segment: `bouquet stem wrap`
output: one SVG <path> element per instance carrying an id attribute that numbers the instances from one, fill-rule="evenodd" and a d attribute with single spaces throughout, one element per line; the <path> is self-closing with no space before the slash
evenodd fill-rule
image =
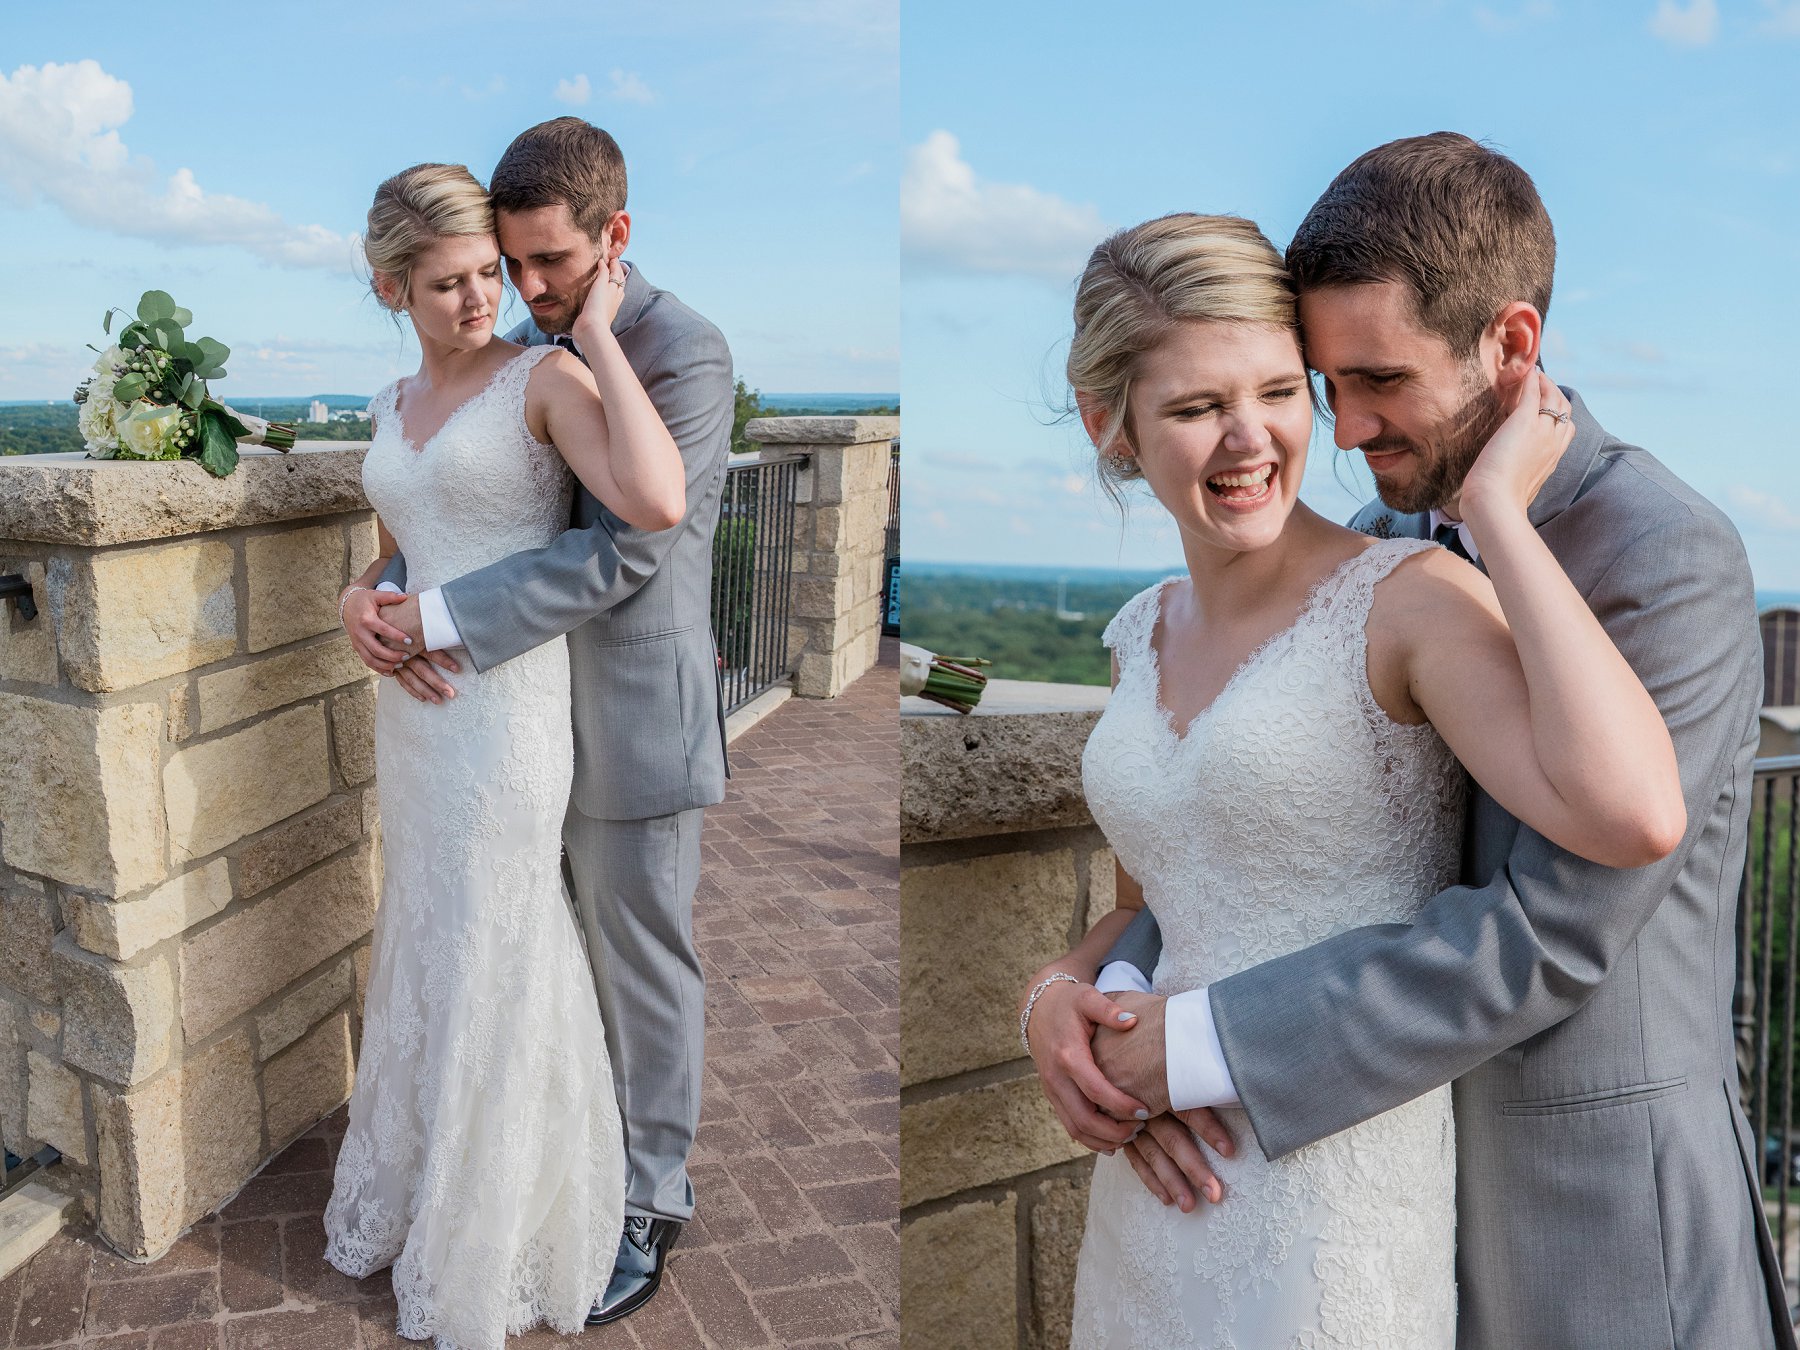
<path id="1" fill-rule="evenodd" d="M 970 713 L 980 699 L 989 677 L 974 667 L 991 665 L 989 661 L 979 658 L 945 658 L 919 647 L 902 643 L 900 649 L 900 691 L 902 695 L 918 696 L 965 714 Z"/>

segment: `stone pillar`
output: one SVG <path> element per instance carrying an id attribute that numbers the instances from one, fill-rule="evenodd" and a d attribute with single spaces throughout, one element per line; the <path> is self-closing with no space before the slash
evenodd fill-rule
<path id="1" fill-rule="evenodd" d="M 50 1143 L 104 1237 L 132 1259 L 155 1259 L 189 1226 L 235 1192 L 264 1161 L 346 1099 L 377 883 L 372 743 L 374 683 L 337 627 L 336 594 L 375 554 L 374 521 L 360 490 L 361 448 L 319 442 L 286 456 L 251 450 L 234 476 L 216 481 L 193 463 L 94 462 L 72 454 L 0 459 L 0 572 L 30 579 L 39 615 L 27 621 L 13 603 L 0 608 L 0 743 L 9 762 L 0 778 L 0 1138 L 22 1156 Z"/>
<path id="2" fill-rule="evenodd" d="M 1068 1344 L 1074 1270 L 1085 1218 L 1090 1155 L 1063 1132 L 1016 1037 L 1015 1002 L 1032 974 L 1064 951 L 1115 904 L 1113 856 L 1089 815 L 1080 789 L 1080 752 L 1109 694 L 1106 688 L 991 681 L 976 712 L 965 717 L 918 698 L 902 699 L 901 900 L 901 1081 L 903 1346 L 1043 1350 Z"/>
<path id="3" fill-rule="evenodd" d="M 878 660 L 891 446 L 900 429 L 898 417 L 794 417 L 757 419 L 748 422 L 746 436 L 768 448 L 807 454 L 811 461 L 801 475 L 795 532 L 789 649 L 794 671 L 793 692 L 803 697 L 834 697 Z"/>

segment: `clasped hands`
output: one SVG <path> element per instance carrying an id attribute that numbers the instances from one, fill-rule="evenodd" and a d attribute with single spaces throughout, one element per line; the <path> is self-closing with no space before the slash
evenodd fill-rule
<path id="1" fill-rule="evenodd" d="M 392 677 L 416 700 L 438 703 L 455 696 L 455 690 L 438 670 L 457 673 L 461 666 L 445 651 L 422 651 L 423 635 L 418 596 L 364 588 L 345 594 L 341 603 L 343 625 L 361 662 L 376 673 Z"/>
<path id="2" fill-rule="evenodd" d="M 1163 1018 L 1164 998 L 1125 990 L 1109 997 L 1088 984 L 1059 981 L 1044 989 L 1033 1008 L 1028 1029 L 1029 1045 L 1045 1092 L 1066 1132 L 1085 1147 L 1110 1154 L 1121 1147 L 1142 1183 L 1163 1202 L 1191 1212 L 1201 1195 L 1215 1203 L 1223 1199 L 1223 1187 L 1197 1141 L 1228 1157 L 1236 1150 L 1230 1135 L 1209 1108 L 1172 1112 L 1168 1098 Z M 1037 981 L 1051 973 L 1053 966 L 1039 973 Z"/>

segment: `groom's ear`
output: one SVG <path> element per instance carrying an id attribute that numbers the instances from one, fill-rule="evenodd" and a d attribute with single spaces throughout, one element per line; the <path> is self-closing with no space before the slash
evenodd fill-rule
<path id="1" fill-rule="evenodd" d="M 613 214 L 603 227 L 600 244 L 603 256 L 610 260 L 619 256 L 623 253 L 628 244 L 631 230 L 631 220 L 628 213 L 622 210 Z"/>
<path id="2" fill-rule="evenodd" d="M 1531 376 L 1538 366 L 1543 334 L 1543 319 L 1535 307 L 1526 301 L 1513 301 L 1503 308 L 1490 325 L 1483 339 L 1483 346 L 1491 352 L 1497 387 L 1511 390 Z"/>

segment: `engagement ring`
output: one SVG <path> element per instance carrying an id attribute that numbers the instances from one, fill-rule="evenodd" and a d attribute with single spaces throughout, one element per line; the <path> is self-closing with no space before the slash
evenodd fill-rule
<path id="1" fill-rule="evenodd" d="M 1571 421 L 1571 415 L 1568 411 L 1559 412 L 1550 408 L 1540 408 L 1538 413 L 1550 416 L 1559 423 L 1565 423 Z"/>

